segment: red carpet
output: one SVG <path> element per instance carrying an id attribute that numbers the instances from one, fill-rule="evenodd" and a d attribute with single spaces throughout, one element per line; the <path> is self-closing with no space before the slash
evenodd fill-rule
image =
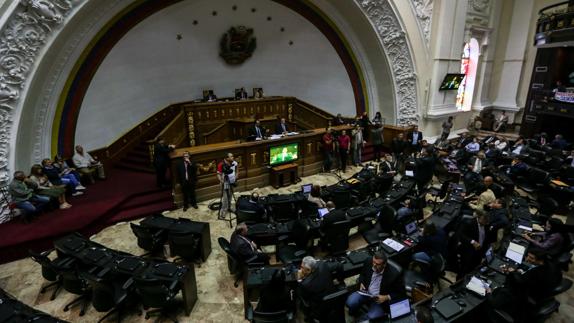
<path id="1" fill-rule="evenodd" d="M 27 250 L 32 249 L 37 251 L 51 248 L 54 240 L 68 233 L 76 231 L 86 235 L 91 235 L 114 223 L 138 218 L 173 208 L 173 204 L 170 190 L 158 190 L 155 185 L 155 174 L 114 169 L 109 171 L 107 180 L 98 182 L 88 187 L 84 195 L 77 197 L 69 197 L 68 202 L 74 206 L 66 210 L 56 210 L 44 213 L 30 223 L 25 224 L 18 219 L 0 225 L 0 263 L 4 263 L 19 259 L 27 256 Z"/>

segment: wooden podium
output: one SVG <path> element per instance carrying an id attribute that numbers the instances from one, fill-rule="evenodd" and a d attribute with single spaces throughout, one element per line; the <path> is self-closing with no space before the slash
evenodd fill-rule
<path id="1" fill-rule="evenodd" d="M 270 183 L 274 188 L 278 188 L 284 186 L 288 186 L 297 182 L 298 182 L 298 175 L 297 177 L 298 169 L 298 165 L 295 163 L 289 163 L 291 164 L 286 164 L 274 167 L 271 168 L 270 177 Z"/>

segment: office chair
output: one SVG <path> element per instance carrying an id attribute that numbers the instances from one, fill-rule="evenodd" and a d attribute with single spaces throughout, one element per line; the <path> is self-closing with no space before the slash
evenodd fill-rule
<path id="1" fill-rule="evenodd" d="M 291 202 L 287 203 L 280 203 L 269 206 L 269 213 L 273 217 L 274 221 L 279 222 L 287 222 L 295 219 L 298 213 L 295 207 L 294 203 Z"/>
<path id="2" fill-rule="evenodd" d="M 537 202 L 530 201 L 528 206 L 534 206 L 537 210 L 535 216 L 541 217 L 545 220 L 550 217 L 558 210 L 559 206 L 558 202 L 554 199 L 550 197 L 540 197 Z"/>
<path id="3" fill-rule="evenodd" d="M 264 312 L 253 309 L 250 302 L 247 308 L 246 317 L 249 322 L 256 323 L 285 323 L 292 322 L 294 318 L 294 313 L 291 311 L 284 310 L 273 312 Z"/>
<path id="4" fill-rule="evenodd" d="M 243 222 L 247 224 L 249 224 L 265 222 L 263 218 L 257 214 L 260 212 L 249 210 L 242 210 L 238 208 L 236 211 L 237 223 L 241 223 Z"/>
<path id="5" fill-rule="evenodd" d="M 365 240 L 370 245 L 376 244 L 383 240 L 392 234 L 393 224 L 394 226 L 394 220 L 396 217 L 396 210 L 392 206 L 388 205 L 383 205 L 381 209 L 377 220 L 374 225 L 369 222 L 362 223 L 359 227 L 359 231 Z"/>
<path id="6" fill-rule="evenodd" d="M 557 285 L 550 294 L 545 298 L 539 300 L 535 300 L 529 297 L 527 306 L 529 321 L 534 322 L 543 322 L 550 317 L 553 313 L 558 311 L 560 304 L 554 297 L 570 289 L 573 283 L 569 278 L 563 278 L 560 284 Z"/>
<path id="7" fill-rule="evenodd" d="M 51 250 L 46 251 L 41 253 L 37 253 L 31 250 L 28 251 L 31 258 L 36 262 L 41 265 L 42 275 L 45 280 L 52 282 L 47 285 L 42 287 L 40 291 L 41 294 L 46 293 L 44 292 L 50 288 L 55 287 L 49 300 L 54 300 L 61 289 L 63 285 L 62 276 L 59 274 L 60 266 L 62 266 L 70 263 L 74 259 L 65 257 L 63 258 L 57 258 L 53 261 L 48 258 L 48 256 L 51 252 Z"/>
<path id="8" fill-rule="evenodd" d="M 568 272 L 569 266 L 572 262 L 572 250 L 574 250 L 574 233 L 570 232 L 562 232 L 565 239 L 563 248 L 561 252 L 555 258 L 554 256 L 554 260 L 557 266 L 564 272 Z"/>
<path id="9" fill-rule="evenodd" d="M 227 254 L 228 264 L 228 268 L 231 274 L 235 276 L 234 286 L 238 287 L 240 281 L 243 277 L 246 271 L 246 268 L 250 266 L 256 267 L 259 266 L 264 266 L 264 263 L 258 261 L 256 256 L 246 261 L 241 260 L 241 259 L 231 248 L 231 246 L 228 240 L 222 237 L 218 237 L 218 242 L 220 246 L 225 252 Z"/>
<path id="10" fill-rule="evenodd" d="M 429 203 L 433 205 L 433 210 L 432 208 L 433 213 L 437 209 L 439 205 L 438 205 L 437 201 L 440 197 L 441 201 L 443 198 L 444 200 L 447 195 L 451 182 L 452 181 L 448 180 L 442 183 L 440 189 L 437 190 L 436 188 L 432 187 L 427 191 L 427 194 L 431 195 L 431 197 L 435 198 L 432 200 L 428 200 L 427 203 Z"/>
<path id="11" fill-rule="evenodd" d="M 501 185 L 497 183 L 492 183 L 489 188 L 492 190 L 496 198 L 502 198 L 506 195 L 506 191 L 504 187 Z"/>
<path id="12" fill-rule="evenodd" d="M 95 275 L 88 272 L 81 272 L 80 276 L 88 282 L 92 291 L 92 304 L 95 310 L 99 312 L 107 312 L 98 322 L 102 322 L 117 312 L 117 321 L 121 323 L 122 313 L 128 298 L 128 290 L 123 286 L 129 279 L 120 279 L 120 277 L 113 277 L 108 270 L 107 274 L 101 274 Z"/>
<path id="13" fill-rule="evenodd" d="M 349 292 L 344 284 L 340 285 L 336 286 L 338 288 L 333 292 L 324 296 L 318 303 L 314 304 L 303 298 L 299 297 L 301 309 L 304 314 L 306 322 L 323 323 L 345 323 L 345 314 L 344 309 L 346 300 L 349 294 Z"/>
<path id="14" fill-rule="evenodd" d="M 424 290 L 430 291 L 431 295 L 434 286 L 438 286 L 440 290 L 439 280 L 442 279 L 450 284 L 454 284 L 445 277 L 446 261 L 441 254 L 437 254 L 432 257 L 430 262 L 423 261 L 419 259 L 412 261 L 410 265 L 411 269 L 406 270 L 404 274 L 405 289 L 408 295 L 412 296 L 413 289 L 421 287 Z"/>
<path id="15" fill-rule="evenodd" d="M 82 305 L 79 315 L 82 316 L 85 314 L 86 310 L 89 305 L 91 301 L 91 289 L 88 283 L 85 279 L 80 276 L 80 272 L 76 265 L 64 267 L 60 268 L 60 273 L 62 276 L 64 289 L 70 293 L 74 294 L 79 296 L 67 304 L 66 304 L 64 308 L 64 312 L 68 311 L 71 307 L 79 303 Z"/>
<path id="16" fill-rule="evenodd" d="M 171 231 L 168 236 L 168 240 L 170 248 L 171 256 L 180 256 L 184 260 L 188 262 L 194 262 L 199 265 L 201 264 L 201 260 L 200 249 L 201 239 L 200 235 L 194 233 L 184 232 Z"/>
<path id="17" fill-rule="evenodd" d="M 308 217 L 312 218 L 317 217 L 318 213 L 318 208 L 317 204 L 314 203 L 307 200 L 303 200 L 305 201 L 300 202 L 300 212 L 301 218 L 304 218 Z"/>
<path id="18" fill-rule="evenodd" d="M 548 170 L 551 174 L 555 176 L 559 174 L 561 170 L 564 163 L 563 159 L 559 157 L 553 157 L 548 160 L 545 163 L 543 167 L 544 169 Z"/>
<path id="19" fill-rule="evenodd" d="M 347 190 L 335 190 L 331 192 L 331 196 L 332 200 L 338 208 L 345 208 L 350 207 L 354 205 L 354 203 L 351 192 Z"/>
<path id="20" fill-rule="evenodd" d="M 527 176 L 522 179 L 517 181 L 516 185 L 528 193 L 532 193 L 542 188 L 549 183 L 550 179 L 550 174 L 544 170 L 534 167 L 530 167 L 527 172 Z"/>
<path id="21" fill-rule="evenodd" d="M 134 289 L 139 296 L 144 309 L 153 308 L 155 309 L 147 311 L 145 315 L 146 320 L 153 316 L 159 315 L 161 317 L 169 318 L 172 322 L 176 323 L 178 322 L 175 316 L 177 311 L 173 307 L 173 301 L 180 289 L 179 281 L 175 279 L 169 282 L 169 286 L 165 280 L 162 280 L 140 276 L 135 276 L 133 279 Z"/>
<path id="22" fill-rule="evenodd" d="M 163 246 L 167 240 L 167 234 L 166 230 L 157 229 L 153 228 L 149 228 L 132 223 L 130 223 L 130 227 L 137 238 L 137 243 L 139 247 L 149 252 L 141 256 L 146 256 L 158 251 L 162 250 Z"/>
<path id="23" fill-rule="evenodd" d="M 341 254 L 347 251 L 349 243 L 350 220 L 344 220 L 329 224 L 321 229 L 322 233 L 321 239 L 322 243 L 331 254 Z"/>
<path id="24" fill-rule="evenodd" d="M 300 264 L 302 260 L 307 254 L 307 250 L 309 239 L 309 235 L 308 233 L 309 229 L 308 225 L 299 220 L 294 226 L 292 233 L 292 238 L 295 243 L 285 243 L 289 236 L 280 236 L 278 239 L 280 243 L 276 247 L 276 258 L 284 264 Z"/>

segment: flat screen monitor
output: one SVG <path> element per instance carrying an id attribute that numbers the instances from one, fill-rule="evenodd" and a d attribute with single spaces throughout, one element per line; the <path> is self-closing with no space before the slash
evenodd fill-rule
<path id="1" fill-rule="evenodd" d="M 329 210 L 326 208 L 319 208 L 318 211 L 318 216 L 321 220 L 328 212 L 329 214 Z"/>
<path id="2" fill-rule="evenodd" d="M 409 314 L 411 311 L 410 304 L 408 299 L 407 299 L 391 304 L 390 305 L 390 315 L 391 319 L 393 319 Z"/>
<path id="3" fill-rule="evenodd" d="M 405 231 L 407 235 L 409 235 L 417 231 L 417 225 L 416 220 L 405 225 Z"/>
<path id="4" fill-rule="evenodd" d="M 446 74 L 441 84 L 439 89 L 440 91 L 451 90 L 458 90 L 458 89 L 462 82 L 465 76 L 465 74 L 455 73 L 448 73 L 450 74 Z"/>
<path id="5" fill-rule="evenodd" d="M 313 186 L 313 184 L 304 184 L 306 185 L 302 185 L 302 190 L 303 194 L 308 195 L 306 194 L 310 194 Z"/>
<path id="6" fill-rule="evenodd" d="M 270 157 L 270 165 L 272 166 L 290 162 L 298 160 L 298 143 L 291 143 L 283 145 L 271 147 L 269 155 Z"/>
<path id="7" fill-rule="evenodd" d="M 510 242 L 506 252 L 505 257 L 518 264 L 521 264 L 526 250 L 526 247 L 512 242 Z"/>

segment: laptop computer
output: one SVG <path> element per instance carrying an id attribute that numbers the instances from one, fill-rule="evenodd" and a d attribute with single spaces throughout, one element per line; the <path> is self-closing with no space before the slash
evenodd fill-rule
<path id="1" fill-rule="evenodd" d="M 416 232 L 417 232 L 417 225 L 416 221 L 413 221 L 405 225 L 405 233 L 408 235 L 410 235 Z"/>
<path id="2" fill-rule="evenodd" d="M 302 193 L 307 197 L 311 192 L 313 184 L 304 184 L 306 185 L 302 185 Z"/>
<path id="3" fill-rule="evenodd" d="M 326 208 L 319 208 L 318 211 L 318 217 L 319 219 L 323 219 L 324 216 L 328 213 L 329 213 L 329 210 Z"/>
<path id="4" fill-rule="evenodd" d="M 389 306 L 390 312 L 390 316 L 391 320 L 407 315 L 411 313 L 411 309 L 410 304 L 408 299 L 404 299 L 404 300 L 390 304 Z"/>
<path id="5" fill-rule="evenodd" d="M 503 265 L 507 269 L 516 269 L 522 262 L 527 247 L 514 243 L 515 242 L 510 242 L 505 254 L 504 258 L 502 259 L 494 254 L 492 247 L 488 249 L 485 255 L 488 267 L 500 273 L 505 274 L 505 272 L 503 269 Z"/>
<path id="6" fill-rule="evenodd" d="M 405 170 L 405 176 L 409 177 L 413 177 L 414 175 L 414 171 L 410 170 Z"/>

